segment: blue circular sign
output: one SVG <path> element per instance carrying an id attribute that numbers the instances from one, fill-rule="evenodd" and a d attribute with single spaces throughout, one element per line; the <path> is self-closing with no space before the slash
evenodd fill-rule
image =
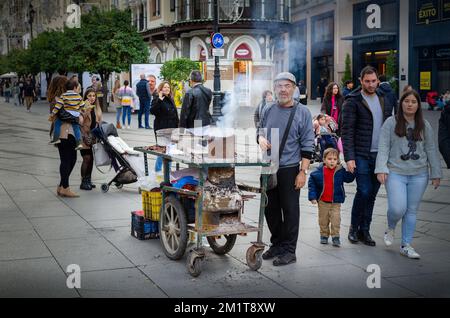
<path id="1" fill-rule="evenodd" d="M 212 43 L 213 47 L 219 49 L 223 47 L 224 45 L 224 38 L 222 34 L 220 33 L 215 33 L 212 37 Z"/>

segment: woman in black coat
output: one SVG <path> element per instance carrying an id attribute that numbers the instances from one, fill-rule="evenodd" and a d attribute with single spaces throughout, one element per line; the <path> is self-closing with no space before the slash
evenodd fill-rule
<path id="1" fill-rule="evenodd" d="M 158 98 L 154 97 L 152 103 L 150 111 L 155 117 L 154 123 L 154 127 L 155 135 L 157 130 L 169 128 L 178 128 L 179 124 L 179 118 L 178 114 L 172 95 L 171 90 L 170 83 L 164 80 L 158 87 Z M 160 172 L 162 168 L 162 160 L 159 156 L 156 161 L 155 168 L 155 172 Z"/>

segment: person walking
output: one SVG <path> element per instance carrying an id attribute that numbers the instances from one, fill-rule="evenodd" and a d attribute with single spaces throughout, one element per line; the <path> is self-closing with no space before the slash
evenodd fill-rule
<path id="1" fill-rule="evenodd" d="M 350 229 L 348 236 L 349 241 L 354 244 L 360 241 L 369 246 L 375 246 L 376 242 L 372 238 L 370 234 L 370 228 L 375 201 L 380 185 L 374 172 L 378 148 L 379 135 L 384 121 L 392 115 L 394 105 L 385 100 L 383 96 L 376 94 L 379 83 L 377 69 L 367 65 L 360 73 L 361 88 L 348 95 L 343 105 L 342 115 L 341 136 L 347 169 L 351 172 L 356 174 L 357 191 L 353 203 Z"/>
<path id="2" fill-rule="evenodd" d="M 4 84 L 4 88 L 3 93 L 4 91 L 5 102 L 8 103 L 10 102 L 12 88 L 11 90 L 11 84 L 7 79 Z"/>
<path id="3" fill-rule="evenodd" d="M 273 93 L 269 90 L 265 90 L 267 91 L 264 91 L 262 96 L 262 100 L 257 107 L 254 114 L 254 119 L 255 127 L 259 129 L 260 122 L 266 109 L 273 101 Z"/>
<path id="4" fill-rule="evenodd" d="M 344 98 L 348 95 L 353 91 L 354 85 L 353 81 L 349 80 L 350 81 L 346 81 L 344 87 L 342 94 Z"/>
<path id="5" fill-rule="evenodd" d="M 136 85 L 136 94 L 139 98 L 140 106 L 138 113 L 138 128 L 140 129 L 144 128 L 142 124 L 142 117 L 145 113 L 145 125 L 145 129 L 150 129 L 149 120 L 149 115 L 150 107 L 152 100 L 152 96 L 150 90 L 149 82 L 145 78 L 145 74 L 140 74 L 140 81 Z"/>
<path id="6" fill-rule="evenodd" d="M 447 103 L 444 107 L 444 109 L 441 114 L 439 122 L 438 139 L 439 149 L 443 157 L 448 169 L 450 169 L 450 103 Z"/>
<path id="7" fill-rule="evenodd" d="M 180 127 L 185 128 L 195 128 L 195 122 L 198 121 L 202 127 L 210 125 L 212 122 L 212 117 L 209 108 L 213 95 L 211 90 L 203 86 L 203 79 L 200 71 L 192 71 L 190 75 L 190 83 L 191 89 L 186 92 L 183 102 L 180 117 Z"/>
<path id="8" fill-rule="evenodd" d="M 122 125 L 124 129 L 130 129 L 131 127 L 131 115 L 134 102 L 135 95 L 131 87 L 129 87 L 129 81 L 125 79 L 124 83 L 124 87 L 123 85 L 119 90 L 118 96 L 121 103 L 123 113 L 122 116 Z M 128 124 L 126 127 L 126 117 L 127 119 Z"/>
<path id="9" fill-rule="evenodd" d="M 57 145 L 60 158 L 59 174 L 60 172 L 60 181 L 57 187 L 57 195 L 65 197 L 75 198 L 80 196 L 72 191 L 69 186 L 69 179 L 77 160 L 76 141 L 72 126 L 69 122 L 63 122 L 58 136 L 53 136 L 52 139 L 57 137 L 60 141 Z M 69 79 L 65 76 L 55 76 L 50 83 L 47 95 L 48 96 L 48 100 L 51 105 L 55 105 L 57 98 L 66 92 L 66 86 Z M 53 122 L 50 130 L 50 134 L 53 135 Z"/>
<path id="10" fill-rule="evenodd" d="M 307 88 L 304 80 L 301 80 L 298 86 L 300 94 L 300 98 L 299 100 L 301 104 L 306 105 L 307 105 L 307 96 L 308 98 L 307 92 Z"/>
<path id="11" fill-rule="evenodd" d="M 326 89 L 328 85 L 329 84 L 327 79 L 325 78 L 321 78 L 317 86 L 318 97 L 320 97 L 321 104 L 322 103 L 324 98 Z"/>
<path id="12" fill-rule="evenodd" d="M 268 202 L 265 211 L 265 215 L 271 234 L 271 247 L 261 256 L 266 260 L 273 259 L 273 266 L 282 266 L 296 262 L 296 251 L 299 229 L 300 208 L 299 203 L 300 190 L 304 187 L 314 147 L 314 136 L 311 113 L 308 108 L 294 101 L 293 96 L 296 84 L 295 76 L 287 71 L 277 75 L 274 82 L 277 101 L 265 113 L 258 131 L 258 143 L 263 152 L 271 156 L 277 166 L 276 178 L 279 182 L 271 185 L 267 192 Z M 280 133 L 272 136 L 272 131 L 279 131 Z"/>
<path id="13" fill-rule="evenodd" d="M 20 77 L 19 82 L 19 105 L 22 106 L 24 105 L 24 97 L 23 99 L 24 94 L 24 90 L 25 82 L 23 78 L 24 77 Z"/>
<path id="14" fill-rule="evenodd" d="M 35 96 L 36 98 L 35 90 L 30 78 L 27 78 L 24 87 L 23 94 L 23 98 L 25 101 L 26 106 L 27 108 L 27 112 L 31 112 L 31 107 L 34 101 Z"/>
<path id="15" fill-rule="evenodd" d="M 327 87 L 324 98 L 321 108 L 321 112 L 333 118 L 338 125 L 337 135 L 340 136 L 339 130 L 341 125 L 340 120 L 342 113 L 342 106 L 344 102 L 344 98 L 341 94 L 340 89 L 338 84 L 332 81 Z"/>
<path id="16" fill-rule="evenodd" d="M 114 83 L 113 89 L 112 92 L 112 97 L 113 105 L 115 106 L 116 110 L 116 127 L 117 129 L 121 129 L 122 127 L 120 123 L 121 119 L 122 111 L 122 106 L 121 101 L 119 96 L 120 86 L 120 80 L 116 79 Z"/>
<path id="17" fill-rule="evenodd" d="M 164 80 L 158 87 L 158 98 L 152 101 L 152 105 L 150 111 L 155 117 L 154 124 L 155 138 L 156 136 L 156 132 L 161 129 L 174 128 L 178 128 L 179 123 L 179 119 L 177 110 L 173 98 L 170 83 Z M 155 165 L 155 172 L 160 172 L 162 169 L 162 158 L 158 156 Z"/>
<path id="18" fill-rule="evenodd" d="M 102 110 L 95 90 L 89 87 L 84 94 L 85 110 L 82 115 L 83 117 L 83 123 L 81 127 L 82 141 L 83 139 L 82 148 L 80 151 L 83 161 L 81 167 L 81 175 L 82 181 L 80 187 L 81 190 L 91 190 L 97 186 L 92 183 L 91 179 L 93 167 L 93 154 L 92 147 L 95 142 L 95 138 L 91 132 L 102 120 Z"/>
<path id="19" fill-rule="evenodd" d="M 308 197 L 312 204 L 318 205 L 320 233 L 320 244 L 327 244 L 331 234 L 333 247 L 341 247 L 340 234 L 341 214 L 340 216 L 341 205 L 345 200 L 344 182 L 349 183 L 353 182 L 355 178 L 354 174 L 347 171 L 341 166 L 339 158 L 339 150 L 332 148 L 327 148 L 323 155 L 323 162 L 315 171 L 311 173 L 308 183 Z"/>
<path id="20" fill-rule="evenodd" d="M 397 112 L 398 104 L 397 106 L 398 99 L 396 94 L 393 90 L 391 85 L 387 80 L 386 76 L 382 74 L 379 78 L 380 83 L 378 89 L 377 88 L 377 93 L 384 96 L 385 101 L 392 105 L 394 105 L 394 114 L 398 113 Z"/>
<path id="21" fill-rule="evenodd" d="M 14 101 L 14 105 L 17 106 L 21 105 L 20 104 L 20 99 L 19 97 L 20 93 L 20 89 L 18 81 L 13 84 L 12 91 L 12 96 Z"/>
<path id="22" fill-rule="evenodd" d="M 400 253 L 408 258 L 417 259 L 421 257 L 411 245 L 416 226 L 417 212 L 423 195 L 431 178 L 435 190 L 439 187 L 442 174 L 437 148 L 434 139 L 433 128 L 423 116 L 420 95 L 415 91 L 408 91 L 400 98 L 400 106 L 396 117 L 391 117 L 386 120 L 381 129 L 375 172 L 380 183 L 384 184 L 387 192 L 388 204 L 387 216 L 388 226 L 384 236 L 384 241 L 387 247 L 393 245 L 396 225 L 402 219 L 402 237 Z"/>

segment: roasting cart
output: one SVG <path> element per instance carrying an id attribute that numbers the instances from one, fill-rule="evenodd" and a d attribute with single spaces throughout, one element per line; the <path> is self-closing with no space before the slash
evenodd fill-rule
<path id="1" fill-rule="evenodd" d="M 221 255 L 228 253 L 234 246 L 237 236 L 257 231 L 257 239 L 248 249 L 246 253 L 246 260 L 249 268 L 256 271 L 262 266 L 262 254 L 266 245 L 262 242 L 264 218 L 264 210 L 267 203 L 266 191 L 268 175 L 262 173 L 261 178 L 261 197 L 259 207 L 259 217 L 258 226 L 242 223 L 241 216 L 244 211 L 244 205 L 233 206 L 231 201 L 224 202 L 219 200 L 215 201 L 210 192 L 210 179 L 225 176 L 220 182 L 228 183 L 227 187 L 233 187 L 234 181 L 234 169 L 238 167 L 253 166 L 266 167 L 270 164 L 263 162 L 250 162 L 235 160 L 231 162 L 227 160 L 210 162 L 190 160 L 184 157 L 173 156 L 143 147 L 135 147 L 136 150 L 144 153 L 145 174 L 148 175 L 148 155 L 160 156 L 163 160 L 164 181 L 161 185 L 162 197 L 162 205 L 160 215 L 160 241 L 165 254 L 169 259 L 178 260 L 182 258 L 188 246 L 188 236 L 197 234 L 195 247 L 190 250 L 187 259 L 187 269 L 194 278 L 201 274 L 205 258 L 205 250 L 202 244 L 202 238 L 206 237 L 210 246 L 215 253 Z M 171 162 L 175 162 L 178 168 L 181 163 L 190 168 L 196 168 L 198 172 L 198 185 L 192 189 L 185 189 L 175 188 L 170 182 L 170 168 Z M 242 195 L 243 201 L 248 200 L 253 195 Z M 190 214 L 189 205 L 185 202 L 192 202 Z M 224 193 L 231 198 L 236 193 L 230 194 Z"/>

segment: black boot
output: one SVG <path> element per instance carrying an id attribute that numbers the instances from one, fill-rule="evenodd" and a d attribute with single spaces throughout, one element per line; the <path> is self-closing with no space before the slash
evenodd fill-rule
<path id="1" fill-rule="evenodd" d="M 372 247 L 376 246 L 376 242 L 372 239 L 370 234 L 369 231 L 363 231 L 362 236 L 363 234 L 362 240 L 361 240 L 365 245 L 372 246 Z"/>
<path id="2" fill-rule="evenodd" d="M 87 178 L 83 178 L 80 187 L 81 190 L 92 190 L 92 188 L 88 182 L 88 179 Z"/>
<path id="3" fill-rule="evenodd" d="M 96 185 L 91 182 L 91 177 L 88 177 L 87 179 L 89 184 L 92 189 L 95 189 L 96 187 Z"/>
<path id="4" fill-rule="evenodd" d="M 359 239 L 358 241 L 358 231 L 354 229 L 351 226 L 349 232 L 348 236 L 348 240 L 353 244 L 354 244 L 358 243 Z"/>

